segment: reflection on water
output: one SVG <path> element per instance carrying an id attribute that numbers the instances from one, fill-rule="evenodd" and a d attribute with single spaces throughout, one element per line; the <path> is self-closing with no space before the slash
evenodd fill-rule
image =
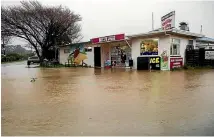
<path id="1" fill-rule="evenodd" d="M 88 68 L 63 68 L 57 69 L 25 68 L 25 65 L 19 64 L 2 65 L 2 135 L 214 135 L 214 70 L 176 71 L 172 72 L 152 71 L 154 72 L 117 69 L 111 69 L 107 70 Z M 38 78 L 35 82 L 29 82 L 32 77 Z"/>

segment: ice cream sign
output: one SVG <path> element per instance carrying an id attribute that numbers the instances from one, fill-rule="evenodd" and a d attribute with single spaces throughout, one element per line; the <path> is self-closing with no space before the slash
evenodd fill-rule
<path id="1" fill-rule="evenodd" d="M 173 11 L 167 14 L 161 18 L 161 25 L 163 29 L 167 30 L 175 27 L 175 11 Z"/>
<path id="2" fill-rule="evenodd" d="M 118 41 L 126 39 L 125 38 L 125 34 L 118 34 L 114 35 L 107 36 L 96 38 L 91 39 L 91 41 L 93 44 L 100 43 L 109 42 L 114 41 Z"/>

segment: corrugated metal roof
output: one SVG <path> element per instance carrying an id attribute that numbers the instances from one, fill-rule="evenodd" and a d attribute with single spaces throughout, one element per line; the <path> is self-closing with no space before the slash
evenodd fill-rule
<path id="1" fill-rule="evenodd" d="M 127 37 L 131 38 L 135 37 L 148 36 L 154 35 L 157 34 L 166 33 L 164 32 L 169 33 L 167 32 L 171 33 L 183 35 L 189 36 L 200 37 L 204 37 L 204 35 L 196 33 L 194 33 L 187 31 L 182 30 L 174 28 L 172 29 L 167 30 L 159 29 L 145 33 L 143 33 L 127 36 Z"/>
<path id="2" fill-rule="evenodd" d="M 207 42 L 214 43 L 214 38 L 204 37 L 200 38 L 197 38 L 196 41 L 201 42 L 199 41 L 203 42 Z"/>

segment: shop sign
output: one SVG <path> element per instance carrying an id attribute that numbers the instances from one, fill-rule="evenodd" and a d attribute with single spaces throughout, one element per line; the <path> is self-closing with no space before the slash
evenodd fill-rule
<path id="1" fill-rule="evenodd" d="M 100 43 L 109 42 L 123 40 L 125 39 L 125 34 L 119 34 L 115 35 L 112 35 L 103 37 L 95 38 L 91 39 L 91 41 L 93 44 Z"/>
<path id="2" fill-rule="evenodd" d="M 160 70 L 160 57 L 150 57 L 150 69 L 156 70 Z"/>
<path id="3" fill-rule="evenodd" d="M 161 55 L 161 70 L 169 70 L 168 67 L 168 59 L 167 50 L 164 50 Z"/>
<path id="4" fill-rule="evenodd" d="M 183 66 L 183 58 L 170 58 L 170 69 L 177 68 L 179 68 Z"/>
<path id="5" fill-rule="evenodd" d="M 167 30 L 175 27 L 175 11 L 173 11 L 167 14 L 161 18 L 161 25 L 164 30 Z"/>
<path id="6" fill-rule="evenodd" d="M 150 64 L 159 64 L 160 63 L 159 58 L 160 57 L 151 57 L 150 60 Z"/>
<path id="7" fill-rule="evenodd" d="M 214 51 L 205 51 L 205 59 L 209 59 L 213 60 L 214 58 Z"/>

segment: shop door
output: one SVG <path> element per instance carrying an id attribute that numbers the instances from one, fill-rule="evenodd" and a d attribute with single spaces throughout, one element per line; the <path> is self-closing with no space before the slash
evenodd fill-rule
<path id="1" fill-rule="evenodd" d="M 101 67 L 101 48 L 99 47 L 94 47 L 94 66 L 97 67 Z"/>

